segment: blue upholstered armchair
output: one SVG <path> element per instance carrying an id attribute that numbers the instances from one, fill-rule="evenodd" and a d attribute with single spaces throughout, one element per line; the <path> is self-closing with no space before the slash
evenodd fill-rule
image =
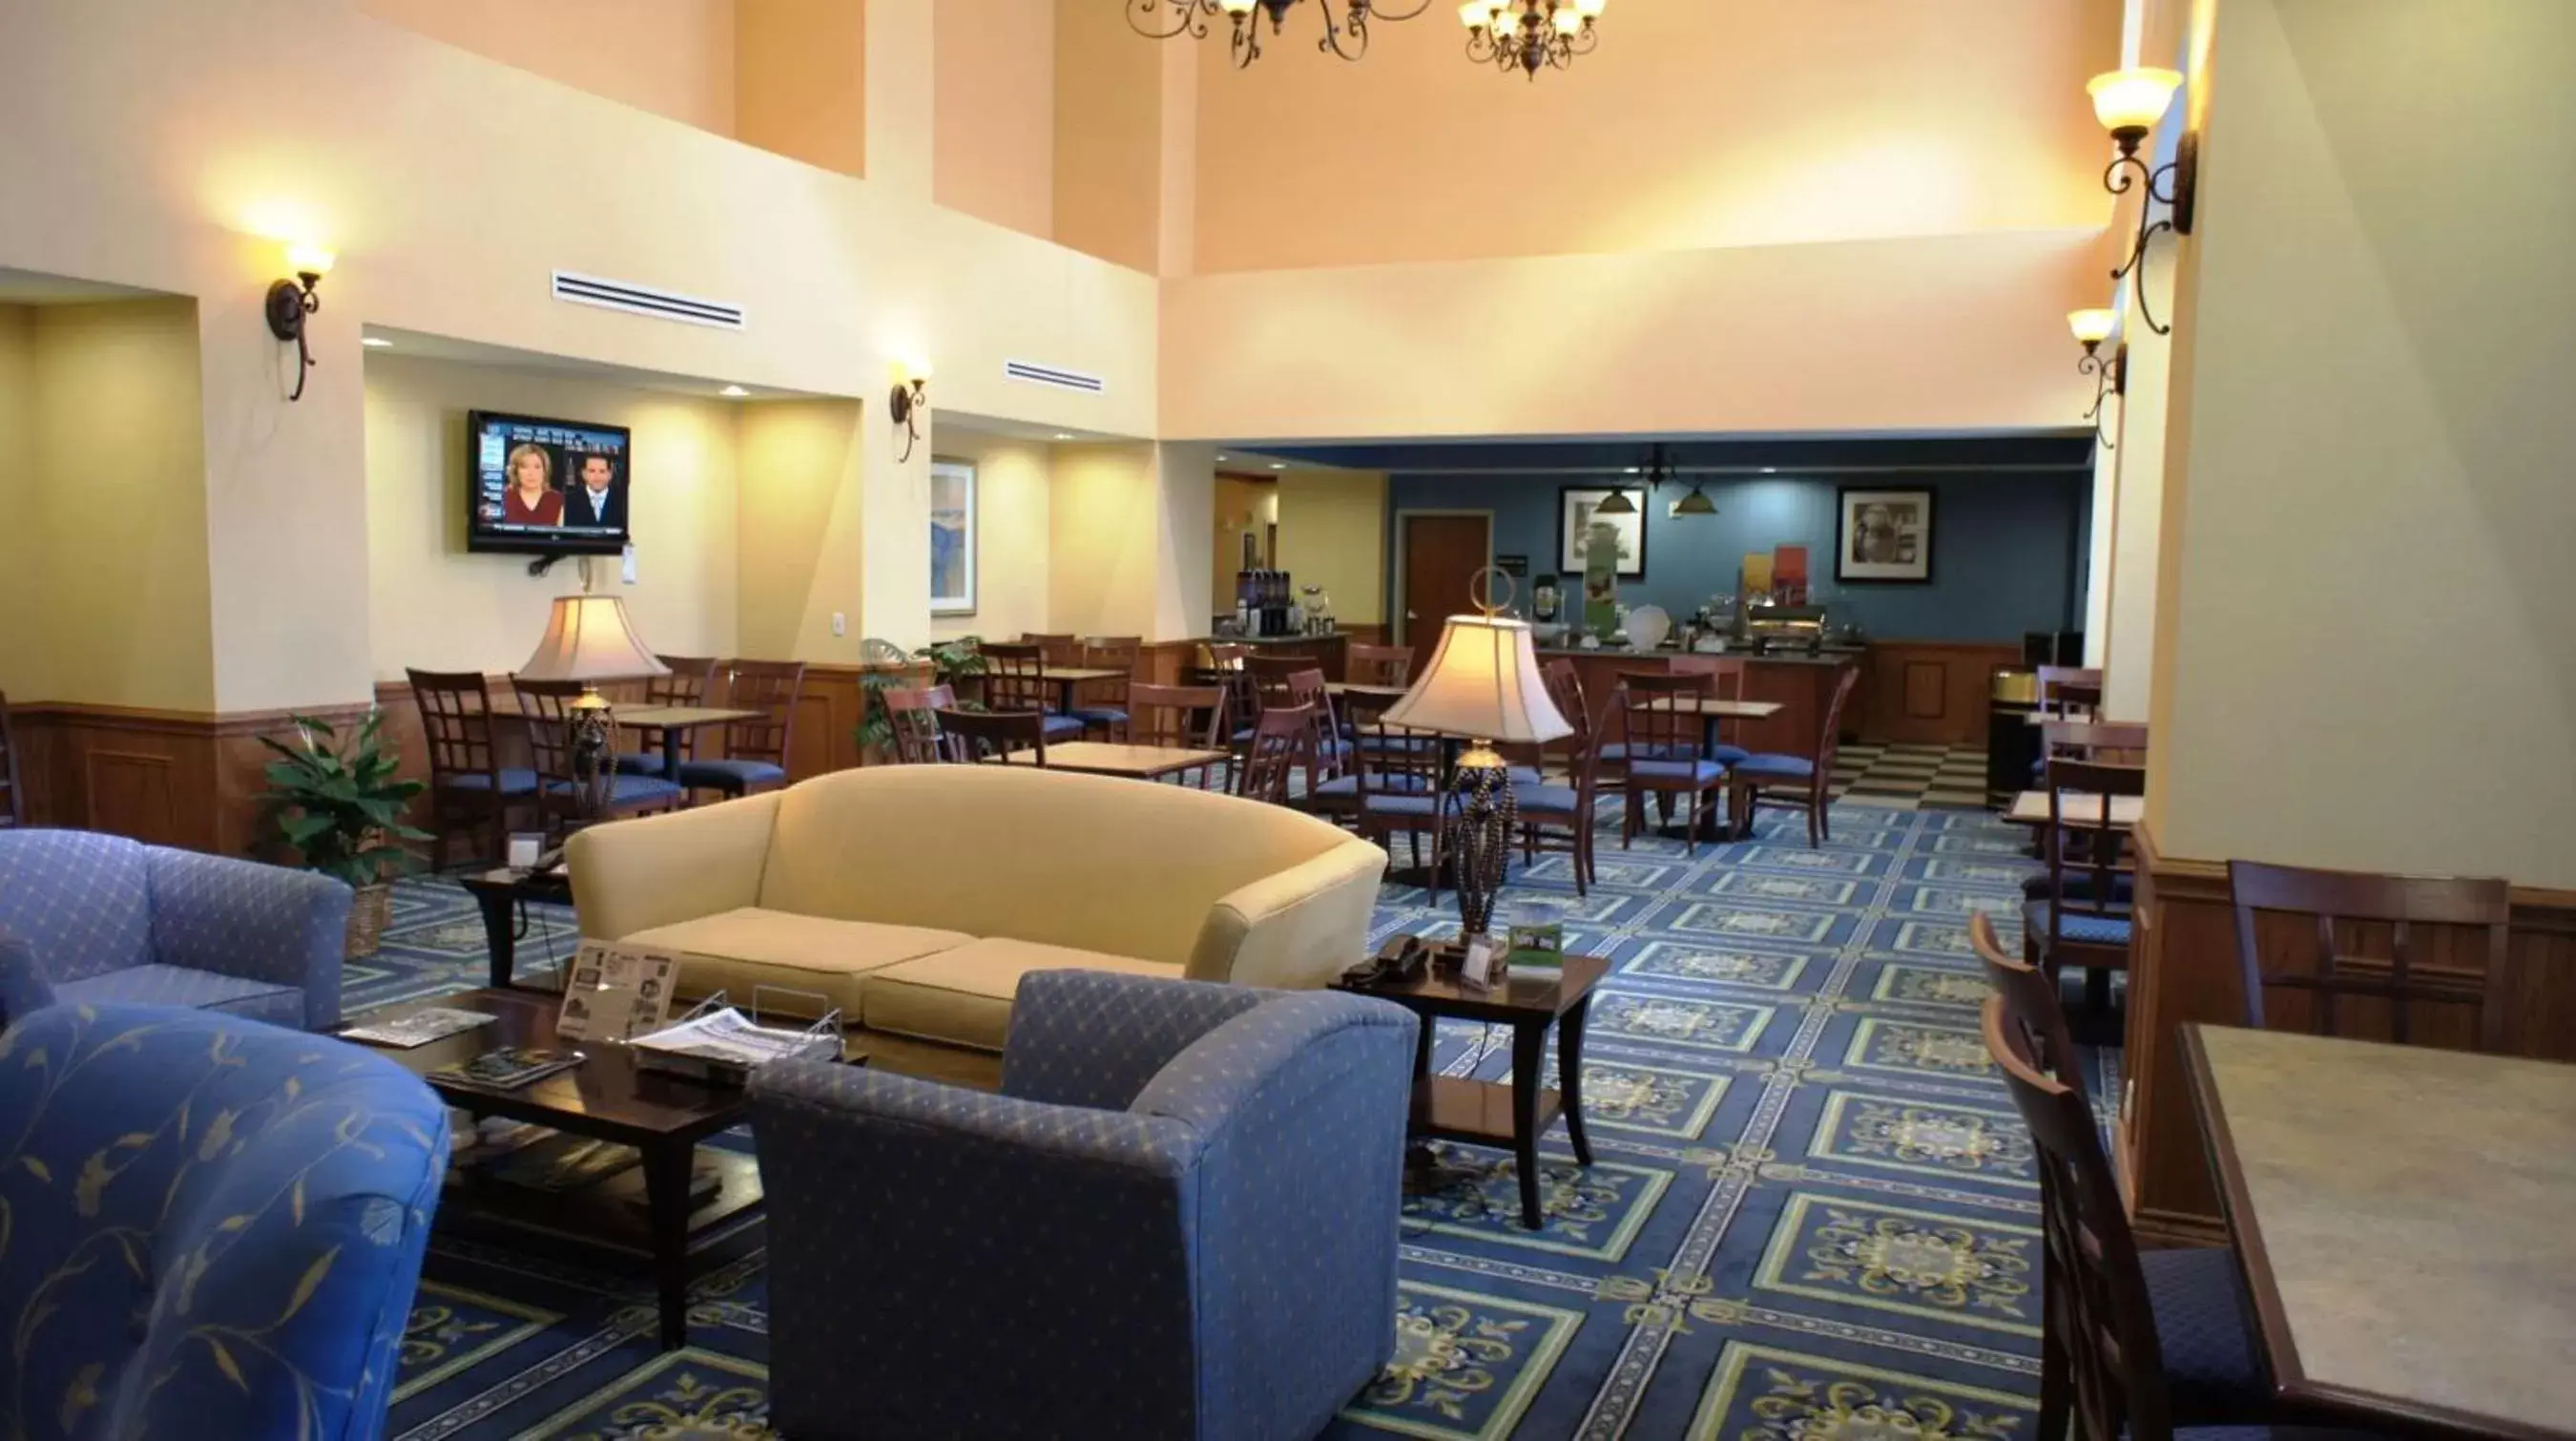
<path id="1" fill-rule="evenodd" d="M 1393 1346 L 1401 1174 L 1416 1022 L 1395 1005 L 1335 993 L 1286 993 L 1098 972 L 1033 973 L 1018 990 L 998 1096 L 832 1063 L 783 1063 L 756 1073 L 751 1112 L 771 1214 L 772 1277 L 772 1423 L 799 1439 L 1114 1436 L 1126 1441 L 1268 1441 L 1311 1436 L 1374 1377 Z"/>
<path id="2" fill-rule="evenodd" d="M 60 1005 L 24 1017 L 0 1041 L 0 1292 L 0 1322 L 15 1342 L 0 1358 L 6 1434 L 31 1438 L 368 1438 L 380 1435 L 449 1146 L 444 1106 L 424 1084 L 390 1060 L 351 1045 L 223 1014 L 166 1007 Z"/>
<path id="3" fill-rule="evenodd" d="M 0 830 L 0 1017 L 15 1018 L 54 1001 L 167 1005 L 219 1010 L 310 1030 L 329 1029 L 340 1019 L 339 984 L 352 893 L 343 883 L 317 874 L 140 843 L 123 837 L 73 830 Z"/>

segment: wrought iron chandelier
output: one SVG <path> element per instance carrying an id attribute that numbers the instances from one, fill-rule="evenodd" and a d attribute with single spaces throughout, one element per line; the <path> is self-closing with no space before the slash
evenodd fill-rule
<path id="1" fill-rule="evenodd" d="M 1575 57 L 1590 53 L 1597 44 L 1596 22 L 1608 0 L 1468 0 L 1458 11 L 1469 32 L 1467 52 L 1471 60 L 1493 64 L 1505 74 L 1517 69 L 1533 79 L 1542 67 L 1568 68 Z"/>
<path id="2" fill-rule="evenodd" d="M 1263 54 L 1262 20 L 1267 17 L 1272 38 L 1284 32 L 1285 18 L 1302 0 L 1128 0 L 1126 12 L 1131 28 L 1152 39 L 1204 38 L 1210 34 L 1212 19 L 1222 13 L 1230 24 L 1230 56 L 1236 69 L 1246 68 Z M 1410 10 L 1394 11 L 1375 0 L 1342 0 L 1345 15 L 1337 21 L 1332 14 L 1333 0 L 1316 0 L 1325 27 L 1316 49 L 1354 62 L 1366 55 L 1371 20 L 1405 21 L 1421 15 L 1431 0 L 1419 0 Z"/>

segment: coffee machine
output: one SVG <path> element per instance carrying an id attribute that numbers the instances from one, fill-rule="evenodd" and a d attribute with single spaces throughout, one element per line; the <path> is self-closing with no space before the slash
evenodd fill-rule
<path id="1" fill-rule="evenodd" d="M 1249 569 L 1238 572 L 1236 614 L 1243 635 L 1253 638 L 1288 636 L 1299 633 L 1301 626 L 1290 573 L 1281 570 Z"/>

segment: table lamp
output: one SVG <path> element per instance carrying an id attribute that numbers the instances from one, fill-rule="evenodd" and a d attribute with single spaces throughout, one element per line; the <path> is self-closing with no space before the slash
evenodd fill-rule
<path id="1" fill-rule="evenodd" d="M 598 682 L 659 677 L 671 673 L 638 638 L 618 596 L 590 593 L 589 567 L 584 561 L 584 592 L 555 598 L 546 631 L 531 657 L 516 673 L 519 679 L 580 682 L 584 691 L 566 707 L 567 738 L 577 807 L 584 819 L 595 819 L 607 813 L 614 768 L 610 749 L 615 720 L 610 702 L 597 691 Z"/>
<path id="2" fill-rule="evenodd" d="M 1497 743 L 1537 744 L 1565 736 L 1573 729 L 1553 703 L 1539 671 L 1530 624 L 1500 614 L 1510 599 L 1508 576 L 1489 568 L 1479 572 L 1472 590 L 1483 589 L 1482 614 L 1448 617 L 1438 647 L 1423 674 L 1383 716 L 1384 723 L 1465 738 L 1469 743 L 1454 763 L 1448 842 L 1465 937 L 1486 935 L 1504 876 L 1516 811 L 1506 761 L 1493 747 Z M 1507 588 L 1499 599 L 1493 594 L 1496 582 Z"/>

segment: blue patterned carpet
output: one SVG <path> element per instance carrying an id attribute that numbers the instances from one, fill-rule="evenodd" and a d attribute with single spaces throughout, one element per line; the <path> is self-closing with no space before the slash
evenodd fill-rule
<path id="1" fill-rule="evenodd" d="M 1839 804 L 1831 844 L 1809 850 L 1797 816 L 1765 817 L 1757 840 L 1683 857 L 1678 841 L 1646 840 L 1622 854 L 1613 823 L 1602 839 L 1599 886 L 1571 912 L 1572 942 L 1616 961 L 1588 1030 L 1584 1101 L 1597 1164 L 1578 1169 L 1555 1132 L 1542 1231 L 1521 1229 L 1512 1163 L 1500 1153 L 1447 1147 L 1478 1179 L 1407 1205 L 1399 1335 L 1390 1369 L 1329 1434 L 1469 1438 L 1673 1437 L 1805 1441 L 1870 1434 L 2027 1441 L 2033 1430 L 2040 1264 L 2030 1146 L 1986 1060 L 1974 1024 L 1984 989 L 1966 942 L 1965 917 L 1984 908 L 2009 925 L 2026 863 L 2018 833 L 1979 813 L 1901 810 Z M 388 1434 L 404 1437 L 765 1437 L 763 1227 L 755 1219 L 715 1235 L 702 1250 L 690 1347 L 658 1354 L 642 1265 L 616 1255 L 435 1237 Z M 440 881 L 406 884 L 384 954 L 352 975 L 353 1007 L 480 984 L 482 937 L 464 893 Z M 1451 1074 L 1507 1069 L 1508 1036 L 1444 1027 L 1437 1062 Z M 1455 925 L 1417 890 L 1387 890 L 1375 935 Z M 1553 855 L 1513 890 L 1572 892 L 1568 859 Z M 556 956 L 570 947 L 569 916 L 544 917 Z"/>

